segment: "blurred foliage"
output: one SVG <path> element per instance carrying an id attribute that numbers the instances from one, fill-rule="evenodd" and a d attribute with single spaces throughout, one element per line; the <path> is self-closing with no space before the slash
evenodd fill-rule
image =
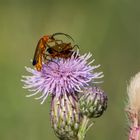
<path id="1" fill-rule="evenodd" d="M 28 91 L 22 89 L 22 83 L 20 82 L 21 76 L 27 74 L 25 71 L 24 66 L 31 66 L 31 61 L 37 42 L 42 35 L 49 34 L 56 32 L 62 32 L 70 34 L 76 41 L 79 46 L 82 53 L 89 52 L 89 51 L 93 53 L 93 57 L 96 59 L 95 64 L 101 64 L 100 70 L 104 72 L 104 84 L 102 84 L 102 88 L 106 91 L 109 99 L 108 108 L 102 117 L 95 120 L 95 125 L 87 134 L 86 140 L 123 140 L 127 139 L 127 122 L 125 116 L 124 107 L 126 99 L 126 86 L 131 76 L 140 70 L 140 11 L 139 4 L 140 6 L 140 1 L 136 0 L 86 0 L 69 1 L 67 0 L 19 0 L 0 0 L 0 87 L 1 91 L 0 98 L 0 140 L 57 140 L 51 128 L 49 116 L 49 110 L 50 98 L 41 106 L 38 101 L 36 101 L 32 98 L 24 98 Z"/>

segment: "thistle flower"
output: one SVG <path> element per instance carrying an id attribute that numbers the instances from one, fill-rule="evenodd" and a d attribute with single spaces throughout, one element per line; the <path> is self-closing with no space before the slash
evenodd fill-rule
<path id="1" fill-rule="evenodd" d="M 27 71 L 31 73 L 33 75 L 29 76 L 23 76 L 23 77 L 22 81 L 25 83 L 23 88 L 25 88 L 29 90 L 35 92 L 26 96 L 28 97 L 33 96 L 39 94 L 37 95 L 41 95 L 35 99 L 42 99 L 41 105 L 44 102 L 48 95 L 53 95 L 58 97 L 66 93 L 69 94 L 76 94 L 76 92 L 81 92 L 83 88 L 88 87 L 91 82 L 93 83 L 97 82 L 95 80 L 103 77 L 103 73 L 101 72 L 95 72 L 93 71 L 101 65 L 93 66 L 89 65 L 95 60 L 88 62 L 92 55 L 90 53 L 82 55 L 76 54 L 79 57 L 75 57 L 75 53 L 68 59 L 60 59 L 54 62 L 50 61 L 46 64 L 43 64 L 42 69 L 41 71 L 37 71 L 36 69 L 32 69 L 28 67 L 25 67 Z"/>
<path id="2" fill-rule="evenodd" d="M 140 135 L 139 137 L 140 129 L 140 72 L 136 74 L 130 81 L 130 83 L 127 88 L 128 98 L 128 103 L 126 107 L 126 110 L 128 114 L 128 118 L 130 127 L 129 140 L 140 140 Z"/>
<path id="3" fill-rule="evenodd" d="M 107 107 L 107 97 L 103 90 L 102 90 L 99 88 L 95 86 L 94 87 L 86 88 L 83 92 L 83 93 L 80 98 L 79 102 L 80 110 L 81 114 L 87 116 L 89 118 L 96 118 L 101 116 L 106 109 Z"/>
<path id="4" fill-rule="evenodd" d="M 75 96 L 71 95 L 64 94 L 60 96 L 59 97 L 55 96 L 52 97 L 51 106 L 51 121 L 52 127 L 57 137 L 62 140 L 77 140 L 77 136 L 80 124 L 80 115 L 79 111 L 78 100 L 77 96 L 73 97 Z"/>

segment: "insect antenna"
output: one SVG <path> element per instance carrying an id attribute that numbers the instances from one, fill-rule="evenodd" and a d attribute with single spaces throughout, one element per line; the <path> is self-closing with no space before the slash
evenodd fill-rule
<path id="1" fill-rule="evenodd" d="M 74 39 L 69 35 L 64 33 L 58 32 L 59 33 L 55 33 L 50 37 L 54 38 L 54 36 L 59 35 L 64 35 L 68 38 L 72 40 L 74 43 Z"/>

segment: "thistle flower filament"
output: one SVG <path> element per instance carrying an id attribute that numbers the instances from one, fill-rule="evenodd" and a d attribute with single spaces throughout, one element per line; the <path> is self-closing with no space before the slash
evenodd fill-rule
<path id="1" fill-rule="evenodd" d="M 37 99 L 42 99 L 41 105 L 43 103 L 49 94 L 59 96 L 65 93 L 70 94 L 74 94 L 77 92 L 81 92 L 83 88 L 89 86 L 90 83 L 93 82 L 92 83 L 96 82 L 95 80 L 103 77 L 103 73 L 101 72 L 93 72 L 94 70 L 100 66 L 101 65 L 93 66 L 89 65 L 94 61 L 88 62 L 88 60 L 91 56 L 91 53 L 80 56 L 79 58 L 75 58 L 73 55 L 71 58 L 67 59 L 59 59 L 61 60 L 57 61 L 57 64 L 53 62 L 49 62 L 49 64 L 43 64 L 42 66 L 42 70 L 40 71 L 26 67 L 25 66 L 26 70 L 32 74 L 31 76 L 23 76 L 23 77 L 22 81 L 26 84 L 24 84 L 24 88 L 29 89 L 29 91 L 33 91 L 34 93 L 27 96 L 28 97 L 41 94 L 40 95 Z"/>

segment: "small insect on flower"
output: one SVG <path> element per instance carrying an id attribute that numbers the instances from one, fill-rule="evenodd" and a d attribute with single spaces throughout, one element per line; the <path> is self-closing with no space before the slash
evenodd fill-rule
<path id="1" fill-rule="evenodd" d="M 42 62 L 44 58 L 45 61 L 48 60 L 47 55 L 50 59 L 55 58 L 67 58 L 71 56 L 73 52 L 74 51 L 72 51 L 75 46 L 78 46 L 76 45 L 72 46 L 71 43 L 65 43 L 61 40 L 56 39 L 55 36 L 59 35 L 63 35 L 67 37 L 68 38 L 69 38 L 73 41 L 74 41 L 72 37 L 70 35 L 63 33 L 55 33 L 52 35 L 47 35 L 42 37 L 39 41 L 36 48 L 32 64 L 36 67 L 37 71 L 41 71 L 42 67 Z M 52 45 L 51 47 L 49 43 L 54 43 L 53 47 Z"/>
<path id="2" fill-rule="evenodd" d="M 39 72 L 42 68 L 42 57 L 44 56 L 46 48 L 46 44 L 45 46 L 46 42 L 47 42 L 51 39 L 50 38 L 49 36 L 43 36 L 38 42 L 34 55 L 33 62 L 32 61 L 33 67 L 34 65 Z"/>

